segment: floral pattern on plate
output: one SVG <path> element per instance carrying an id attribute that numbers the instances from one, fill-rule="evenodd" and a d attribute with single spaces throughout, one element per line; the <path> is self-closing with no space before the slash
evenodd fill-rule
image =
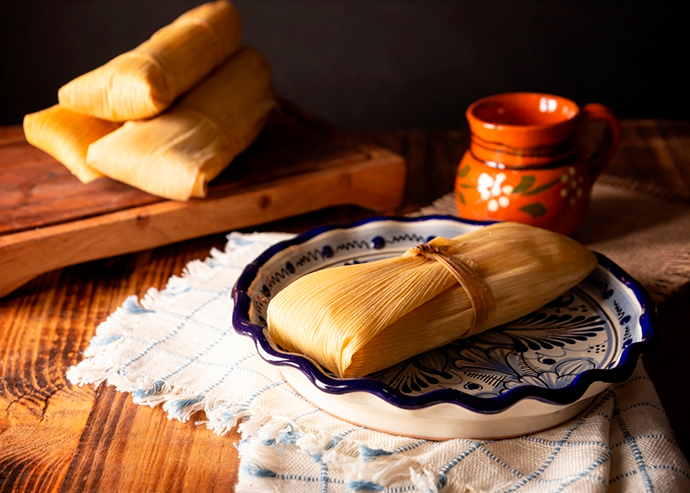
<path id="1" fill-rule="evenodd" d="M 412 395 L 442 388 L 458 388 L 465 392 L 487 398 L 494 397 L 516 386 L 531 385 L 553 389 L 566 387 L 584 370 L 607 367 L 615 355 L 618 335 L 614 325 L 605 312 L 582 288 L 575 288 L 541 309 L 510 323 L 467 339 L 462 339 L 432 351 L 417 356 L 370 376 L 408 395 Z"/>

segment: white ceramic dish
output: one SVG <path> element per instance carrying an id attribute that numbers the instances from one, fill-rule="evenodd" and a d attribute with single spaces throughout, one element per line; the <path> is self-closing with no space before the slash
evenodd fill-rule
<path id="1" fill-rule="evenodd" d="M 271 297 L 297 278 L 315 270 L 348 263 L 370 261 L 396 255 L 435 236 L 452 237 L 485 225 L 442 216 L 416 218 L 376 218 L 346 226 L 324 226 L 271 247 L 244 270 L 233 292 L 235 303 L 233 323 L 237 331 L 253 338 L 260 354 L 266 361 L 279 366 L 286 380 L 301 394 L 325 411 L 348 421 L 395 434 L 436 439 L 461 437 L 494 438 L 530 433 L 556 425 L 574 416 L 613 382 L 624 381 L 632 372 L 639 356 L 655 343 L 656 331 L 653 303 L 644 289 L 608 259 L 599 254 L 599 265 L 589 277 L 563 296 L 533 313 L 503 326 L 423 354 L 365 378 L 337 379 L 304 356 L 283 351 L 275 345 L 265 329 L 265 311 Z"/>

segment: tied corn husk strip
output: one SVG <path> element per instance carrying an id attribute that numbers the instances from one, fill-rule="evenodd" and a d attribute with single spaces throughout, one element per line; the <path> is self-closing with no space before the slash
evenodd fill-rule
<path id="1" fill-rule="evenodd" d="M 475 333 L 488 327 L 495 316 L 495 299 L 489 289 L 474 270 L 479 266 L 471 259 L 463 255 L 459 251 L 463 244 L 456 241 L 439 238 L 428 244 L 422 244 L 412 248 L 403 254 L 403 258 L 416 257 L 421 257 L 441 263 L 453 276 L 466 293 L 472 309 L 473 315 L 471 325 Z"/>
<path id="2" fill-rule="evenodd" d="M 87 156 L 87 163 L 105 175 L 156 195 L 176 200 L 188 200 L 191 196 L 203 198 L 206 194 L 206 184 L 215 177 L 242 151 L 254 140 L 263 126 L 269 113 L 275 106 L 269 64 L 258 50 L 248 47 L 241 50 L 166 112 L 152 120 L 126 122 L 121 128 L 90 145 Z"/>
<path id="3" fill-rule="evenodd" d="M 29 143 L 49 154 L 64 165 L 84 184 L 105 176 L 91 167 L 86 163 L 87 148 L 90 144 L 121 127 L 119 123 L 102 120 L 70 111 L 57 104 L 47 109 L 24 116 L 23 126 L 26 138 Z"/>
<path id="4" fill-rule="evenodd" d="M 552 232 L 517 223 L 499 223 L 450 239 L 437 238 L 429 244 L 448 247 L 448 253 L 474 270 L 495 299 L 495 310 L 484 325 L 475 325 L 475 311 L 465 290 L 441 262 L 411 254 L 379 261 L 318 271 L 298 279 L 281 291 L 270 301 L 267 313 L 268 331 L 275 342 L 287 350 L 304 354 L 340 377 L 359 377 L 386 368 L 415 355 L 502 324 L 530 313 L 561 295 L 586 277 L 598 263 L 594 254 L 574 240 Z"/>
<path id="5" fill-rule="evenodd" d="M 194 8 L 154 34 L 151 38 L 133 50 L 119 56 L 102 66 L 77 78 L 59 89 L 58 98 L 61 105 L 76 112 L 113 121 L 122 121 L 152 117 L 163 111 L 178 97 L 198 82 L 240 47 L 242 35 L 241 19 L 235 7 L 227 0 L 221 0 Z"/>

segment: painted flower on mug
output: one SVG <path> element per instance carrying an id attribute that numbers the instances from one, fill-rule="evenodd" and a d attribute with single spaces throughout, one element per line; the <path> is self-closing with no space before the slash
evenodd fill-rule
<path id="1" fill-rule="evenodd" d="M 575 167 L 568 167 L 568 172 L 563 174 L 560 179 L 563 187 L 559 193 L 563 200 L 568 200 L 571 206 L 576 205 L 577 201 L 584 196 L 583 188 L 584 180 L 582 175 L 578 175 Z"/>
<path id="2" fill-rule="evenodd" d="M 488 202 L 487 208 L 491 212 L 495 212 L 500 208 L 507 208 L 510 204 L 510 199 L 506 196 L 513 192 L 513 187 L 509 185 L 503 185 L 507 177 L 504 173 L 500 173 L 493 177 L 486 173 L 482 173 L 478 179 L 477 189 L 482 199 Z"/>

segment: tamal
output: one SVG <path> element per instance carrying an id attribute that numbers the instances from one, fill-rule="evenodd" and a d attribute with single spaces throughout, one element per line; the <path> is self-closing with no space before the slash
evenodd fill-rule
<path id="1" fill-rule="evenodd" d="M 205 197 L 207 182 L 214 178 L 242 151 L 256 138 L 274 104 L 269 63 L 258 50 L 248 47 L 238 52 L 166 112 L 150 120 L 129 121 L 116 131 L 90 145 L 87 156 L 87 163 L 105 175 L 161 197 L 184 201 L 192 197 Z"/>
<path id="2" fill-rule="evenodd" d="M 57 104 L 47 109 L 24 116 L 23 126 L 26 138 L 29 143 L 49 154 L 66 166 L 81 182 L 86 183 L 105 176 L 85 163 L 87 151 L 90 144 L 120 127 L 118 123 L 103 120 L 73 112 Z"/>
<path id="3" fill-rule="evenodd" d="M 134 49 L 115 58 L 104 65 L 78 77 L 61 88 L 57 94 L 61 105 L 76 112 L 112 121 L 122 121 L 152 117 L 160 113 L 172 104 L 175 99 L 196 84 L 238 49 L 241 43 L 242 33 L 241 19 L 234 5 L 225 0 L 201 5 L 182 15 L 172 23 L 156 32 L 151 38 Z"/>
<path id="4" fill-rule="evenodd" d="M 597 264 L 596 255 L 570 238 L 542 229 L 516 223 L 497 223 L 451 239 L 438 238 L 412 249 L 402 256 L 373 262 L 320 270 L 298 279 L 281 291 L 270 301 L 267 312 L 268 331 L 275 342 L 288 351 L 302 353 L 339 377 L 358 377 L 386 368 L 415 355 L 441 346 L 460 338 L 468 337 L 525 315 L 557 298 L 585 278 Z"/>

